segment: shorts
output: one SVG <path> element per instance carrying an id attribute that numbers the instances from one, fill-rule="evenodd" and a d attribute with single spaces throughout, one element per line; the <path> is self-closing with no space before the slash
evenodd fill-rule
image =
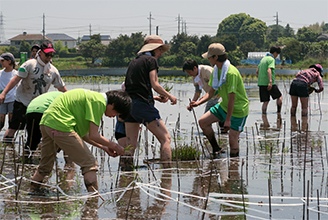
<path id="1" fill-rule="evenodd" d="M 118 139 L 126 137 L 125 129 L 125 125 L 124 122 L 122 122 L 117 119 L 116 121 L 115 132 L 115 137 L 117 141 Z"/>
<path id="2" fill-rule="evenodd" d="M 18 130 L 23 130 L 25 129 L 26 121 L 26 112 L 27 108 L 23 103 L 16 101 L 14 102 L 14 106 L 12 118 L 9 124 L 9 128 L 11 129 Z"/>
<path id="3" fill-rule="evenodd" d="M 82 139 L 75 131 L 71 132 L 63 132 L 56 130 L 44 125 L 40 125 L 40 129 L 42 134 L 41 157 L 40 163 L 38 167 L 38 172 L 42 175 L 49 175 L 52 171 L 56 156 L 59 149 L 63 150 L 69 157 L 73 162 L 80 166 L 83 175 L 90 171 L 98 171 L 98 165 L 96 160 L 90 150 Z"/>
<path id="4" fill-rule="evenodd" d="M 132 110 L 129 117 L 125 119 L 125 122 L 139 123 L 143 123 L 145 125 L 155 120 L 159 120 L 160 118 L 159 112 L 153 105 L 134 99 L 132 99 L 132 104 L 133 102 L 132 109 Z"/>
<path id="5" fill-rule="evenodd" d="M 204 113 L 205 113 L 212 107 L 219 103 L 219 98 L 216 97 L 216 98 L 208 100 L 206 104 L 205 110 Z"/>
<path id="6" fill-rule="evenodd" d="M 0 114 L 4 114 L 13 113 L 14 103 L 15 102 L 11 102 L 7 103 L 2 103 L 0 106 Z"/>
<path id="7" fill-rule="evenodd" d="M 291 96 L 304 97 L 309 97 L 308 86 L 309 85 L 305 82 L 300 80 L 293 80 L 290 87 L 289 93 Z"/>
<path id="8" fill-rule="evenodd" d="M 267 87 L 269 86 L 259 86 L 260 100 L 262 102 L 266 102 L 270 101 L 270 96 L 271 96 L 273 100 L 274 100 L 281 97 L 282 95 L 280 91 L 277 86 L 278 85 L 272 85 L 272 87 L 270 91 L 267 90 Z"/>
<path id="9" fill-rule="evenodd" d="M 248 115 L 246 116 L 241 118 L 232 116 L 231 119 L 231 129 L 235 130 L 236 131 L 240 131 L 242 132 L 246 122 Z M 215 115 L 220 121 L 224 122 L 226 119 L 227 114 L 218 103 L 217 105 L 216 105 L 210 109 L 211 113 Z"/>

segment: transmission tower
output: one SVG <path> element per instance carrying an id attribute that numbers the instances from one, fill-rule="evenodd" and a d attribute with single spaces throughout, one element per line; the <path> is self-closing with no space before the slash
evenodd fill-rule
<path id="1" fill-rule="evenodd" d="M 278 25 L 279 27 L 279 22 L 282 22 L 280 21 L 279 21 L 278 16 L 278 12 L 276 12 L 276 16 L 273 17 L 275 17 L 276 25 L 276 40 L 278 40 L 279 32 Z"/>
<path id="2" fill-rule="evenodd" d="M 0 20 L 0 43 L 6 42 L 5 41 L 5 34 L 4 30 L 3 15 L 1 11 Z"/>
<path id="3" fill-rule="evenodd" d="M 146 19 L 149 19 L 149 35 L 151 35 L 151 28 L 152 30 L 151 24 L 151 20 L 154 20 L 154 17 L 153 19 L 150 11 L 149 18 Z"/>

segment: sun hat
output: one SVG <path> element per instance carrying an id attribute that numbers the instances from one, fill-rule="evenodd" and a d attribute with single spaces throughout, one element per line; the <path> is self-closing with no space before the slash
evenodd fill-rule
<path id="1" fill-rule="evenodd" d="M 55 52 L 55 51 L 52 44 L 49 42 L 43 42 L 40 47 L 40 48 L 44 53 Z"/>
<path id="2" fill-rule="evenodd" d="M 14 62 L 15 64 L 15 59 L 13 55 L 14 54 L 8 53 L 3 53 L 2 55 L 1 53 L 0 60 L 11 60 L 13 64 Z"/>
<path id="3" fill-rule="evenodd" d="M 312 65 L 308 68 L 315 68 L 320 74 L 322 78 L 323 76 L 323 69 L 321 65 L 319 64 L 314 64 L 316 65 Z"/>
<path id="4" fill-rule="evenodd" d="M 225 48 L 222 44 L 218 43 L 214 43 L 210 44 L 208 48 L 208 52 L 207 52 L 203 54 L 202 55 L 203 58 L 208 58 L 213 56 L 214 55 L 222 55 L 226 54 Z"/>
<path id="5" fill-rule="evenodd" d="M 31 47 L 31 51 L 35 48 L 39 50 L 40 48 L 41 47 L 37 44 L 35 44 Z"/>
<path id="6" fill-rule="evenodd" d="M 170 45 L 166 44 L 164 44 L 162 39 L 157 35 L 148 35 L 144 40 L 144 44 L 143 46 L 138 53 L 138 54 L 140 53 L 152 51 L 160 47 L 162 47 L 162 53 L 163 53 L 167 52 L 170 48 Z"/>

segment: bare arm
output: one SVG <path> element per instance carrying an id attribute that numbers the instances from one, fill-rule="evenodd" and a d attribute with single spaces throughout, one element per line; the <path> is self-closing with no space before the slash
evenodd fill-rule
<path id="1" fill-rule="evenodd" d="M 163 96 L 168 97 L 173 105 L 177 103 L 177 101 L 176 97 L 175 97 L 168 92 L 158 83 L 158 79 L 157 72 L 156 70 L 152 70 L 149 74 L 150 74 L 150 81 L 153 89 L 158 93 Z"/>
<path id="2" fill-rule="evenodd" d="M 124 151 L 124 148 L 117 144 L 111 141 L 110 141 L 101 135 L 99 134 L 98 129 L 99 131 L 99 126 L 92 122 L 90 122 L 89 135 L 87 135 L 84 137 L 88 143 L 89 143 L 104 150 L 105 151 L 111 156 L 115 156 L 122 155 Z"/>
<path id="3" fill-rule="evenodd" d="M 268 76 L 269 82 L 267 90 L 270 91 L 272 87 L 272 72 L 271 68 L 268 68 L 267 72 Z"/>
<path id="4" fill-rule="evenodd" d="M 197 101 L 191 101 L 189 105 L 192 109 L 192 107 L 196 107 L 206 102 L 214 96 L 215 90 L 211 87 L 209 92 L 208 92 Z"/>
<path id="5" fill-rule="evenodd" d="M 62 92 L 66 92 L 67 90 L 65 86 L 62 87 L 58 88 L 57 89 L 57 90 Z"/>
<path id="6" fill-rule="evenodd" d="M 22 78 L 23 77 L 21 77 L 17 75 L 12 78 L 12 79 L 7 85 L 3 91 L 0 95 L 0 104 L 4 102 L 5 101 L 5 97 L 8 92 L 15 86 L 17 85 Z"/>
<path id="7" fill-rule="evenodd" d="M 199 92 L 195 92 L 194 95 L 193 99 L 192 100 L 193 103 L 198 100 L 199 96 L 200 98 L 200 93 Z M 190 103 L 187 107 L 187 110 L 191 111 L 192 107 L 192 106 Z"/>

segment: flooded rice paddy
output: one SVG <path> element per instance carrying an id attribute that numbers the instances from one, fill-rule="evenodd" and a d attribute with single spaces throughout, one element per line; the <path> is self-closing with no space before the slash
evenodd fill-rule
<path id="1" fill-rule="evenodd" d="M 190 81 L 168 80 L 160 79 L 161 84 L 168 83 L 174 85 L 171 93 L 178 98 L 178 104 L 173 106 L 168 103 L 156 105 L 172 137 L 172 152 L 176 146 L 186 145 L 196 147 L 202 154 L 198 160 L 184 161 L 172 161 L 172 169 L 162 169 L 160 163 L 155 162 L 147 166 L 142 160 L 147 159 L 155 159 L 159 157 L 159 144 L 145 127 L 142 127 L 139 148 L 136 152 L 135 160 L 136 170 L 132 172 L 121 172 L 118 166 L 119 158 L 110 158 L 102 151 L 94 147 L 90 147 L 99 164 L 98 180 L 99 184 L 99 194 L 90 195 L 86 190 L 79 167 L 66 167 L 62 153 L 57 154 L 57 163 L 52 173 L 45 181 L 40 194 L 31 194 L 30 181 L 37 165 L 17 163 L 13 160 L 21 155 L 25 133 L 21 132 L 17 135 L 15 149 L 0 147 L 1 168 L 0 219 L 246 219 L 297 219 L 306 218 L 313 219 L 328 219 L 328 172 L 327 132 L 328 104 L 327 90 L 310 96 L 309 116 L 302 119 L 299 106 L 296 117 L 291 118 L 289 113 L 291 102 L 288 93 L 290 81 L 282 80 L 277 83 L 283 95 L 283 106 L 281 114 L 277 114 L 275 102 L 270 101 L 267 115 L 262 115 L 256 82 L 244 82 L 250 102 L 250 111 L 244 131 L 240 136 L 240 158 L 229 158 L 228 135 L 216 133 L 221 145 L 226 151 L 220 159 L 210 160 L 206 147 L 210 148 L 201 132 L 198 132 L 193 113 L 186 110 L 189 100 L 193 96 L 194 88 Z M 113 79 L 116 83 L 100 83 L 87 80 L 82 83 L 67 82 L 67 89 L 84 88 L 102 92 L 120 88 L 121 78 Z M 115 141 L 114 134 L 115 119 L 105 118 L 101 132 L 106 137 Z M 197 120 L 203 114 L 205 106 L 200 106 L 194 109 Z M 36 163 L 40 154 L 34 154 L 33 158 Z M 0 134 L 1 140 L 4 133 L 4 129 Z M 217 131 L 217 125 L 212 126 Z M 327 81 L 324 88 L 328 88 Z M 204 145 L 205 151 L 201 150 Z"/>

